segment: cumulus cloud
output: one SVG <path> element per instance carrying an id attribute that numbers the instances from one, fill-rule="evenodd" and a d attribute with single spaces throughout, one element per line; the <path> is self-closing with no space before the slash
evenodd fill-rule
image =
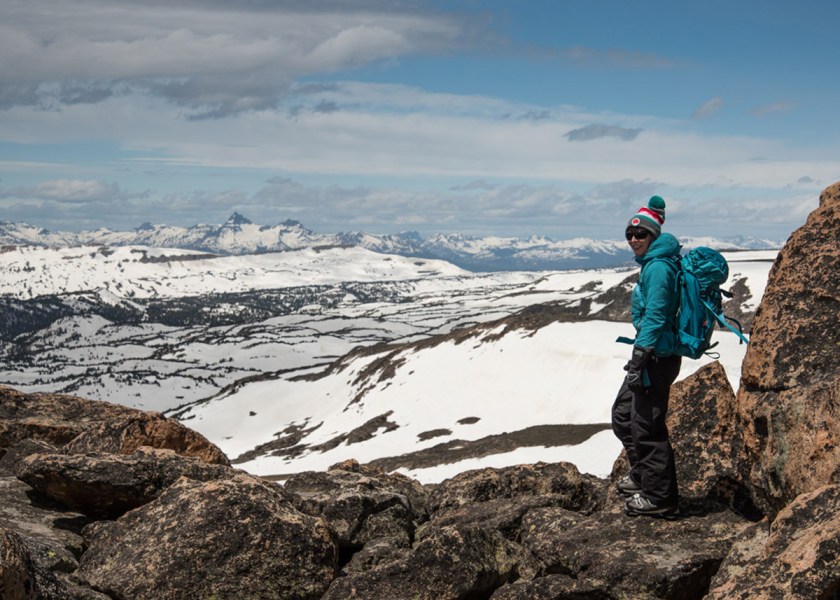
<path id="1" fill-rule="evenodd" d="M 247 111 L 274 107 L 298 78 L 344 70 L 414 54 L 440 50 L 453 44 L 463 29 L 454 18 L 402 6 L 400 2 L 324 3 L 303 6 L 290 2 L 239 2 L 232 11 L 228 3 L 140 3 L 116 1 L 68 0 L 58 5 L 48 0 L 9 0 L 14 10 L 8 10 L 0 27 L 0 82 L 0 107 L 35 105 L 48 108 L 74 103 L 97 102 L 119 91 L 152 92 L 194 112 L 200 118 L 215 118 Z"/>
<path id="2" fill-rule="evenodd" d="M 587 125 L 583 127 L 568 131 L 564 136 L 570 141 L 587 141 L 607 137 L 613 137 L 625 141 L 632 141 L 644 130 L 637 128 L 626 128 L 595 123 Z"/>
<path id="3" fill-rule="evenodd" d="M 691 114 L 692 118 L 698 120 L 708 117 L 718 112 L 723 108 L 724 103 L 721 97 L 714 97 L 704 103 Z"/>

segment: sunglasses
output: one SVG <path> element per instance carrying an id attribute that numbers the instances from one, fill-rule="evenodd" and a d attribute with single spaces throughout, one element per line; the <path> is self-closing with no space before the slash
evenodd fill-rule
<path id="1" fill-rule="evenodd" d="M 624 234 L 627 241 L 631 241 L 634 237 L 637 240 L 643 240 L 647 239 L 650 234 L 647 231 L 644 230 L 640 231 L 628 231 Z"/>

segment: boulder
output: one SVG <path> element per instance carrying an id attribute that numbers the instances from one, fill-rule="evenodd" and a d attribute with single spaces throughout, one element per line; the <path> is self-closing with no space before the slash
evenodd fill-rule
<path id="1" fill-rule="evenodd" d="M 468 503 L 455 507 L 443 509 L 435 513 L 432 519 L 419 527 L 416 536 L 418 540 L 430 535 L 437 529 L 454 526 L 465 527 L 477 527 L 492 532 L 498 532 L 507 539 L 514 541 L 519 540 L 521 522 L 524 515 L 535 508 L 552 507 L 560 507 L 567 503 L 568 497 L 562 494 L 543 494 L 532 496 L 518 496 L 511 498 L 498 498 L 481 502 Z"/>
<path id="2" fill-rule="evenodd" d="M 522 523 L 521 544 L 525 551 L 525 557 L 519 571 L 523 581 L 535 580 L 550 575 L 568 575 L 605 597 L 680 599 L 700 599 L 706 594 L 713 576 L 726 556 L 735 536 L 751 524 L 728 511 L 685 517 L 675 521 L 626 517 L 619 505 L 590 516 L 555 508 L 536 509 L 526 515 Z"/>
<path id="3" fill-rule="evenodd" d="M 488 468 L 464 472 L 441 483 L 432 493 L 431 504 L 434 511 L 502 498 L 512 498 L 522 496 L 553 495 L 558 504 L 568 509 L 591 513 L 603 506 L 606 495 L 605 482 L 597 477 L 580 473 L 576 467 L 569 463 L 537 463 L 528 465 L 520 465 L 498 469 Z"/>
<path id="4" fill-rule="evenodd" d="M 336 546 L 324 521 L 297 512 L 277 486 L 242 473 L 236 473 L 229 479 L 200 482 L 183 478 L 168 488 L 153 501 L 124 515 L 117 520 L 96 522 L 83 529 L 88 548 L 81 558 L 77 576 L 89 585 L 117 599 L 146 600 L 189 598 L 319 599 L 335 575 L 337 556 Z"/>
<path id="5" fill-rule="evenodd" d="M 4 600 L 76 600 L 77 596 L 73 595 L 55 575 L 35 564 L 29 555 L 28 549 L 17 534 L 8 530 L 0 528 L 0 596 Z"/>
<path id="6" fill-rule="evenodd" d="M 372 599 L 450 600 L 488 597 L 494 590 L 514 577 L 519 559 L 519 548 L 500 535 L 474 527 L 449 527 L 436 530 L 433 534 L 417 543 L 408 556 L 400 560 L 393 560 L 368 570 L 336 578 L 322 600 Z"/>
<path id="7" fill-rule="evenodd" d="M 804 225 L 793 233 L 778 256 L 770 272 L 767 285 L 752 328 L 751 340 L 743 365 L 736 405 L 738 428 L 742 435 L 738 466 L 741 476 L 753 485 L 764 503 L 764 509 L 771 517 L 798 496 L 828 484 L 840 483 L 840 412 L 836 409 L 840 396 L 840 328 L 837 324 L 840 311 L 840 187 L 838 182 L 822 192 L 817 210 L 811 213 Z"/>
<path id="8" fill-rule="evenodd" d="M 8 448 L 27 438 L 43 441 L 61 447 L 69 453 L 104 452 L 130 454 L 141 446 L 170 449 L 180 454 L 192 456 L 209 463 L 229 464 L 229 460 L 220 449 L 198 433 L 159 413 L 142 411 L 106 402 L 87 400 L 73 396 L 57 394 L 25 394 L 6 387 L 0 387 L 0 448 Z"/>
<path id="9" fill-rule="evenodd" d="M 740 433 L 736 427 L 735 412 L 735 396 L 722 365 L 718 362 L 712 362 L 672 386 L 667 420 L 670 439 L 675 455 L 682 509 L 689 512 L 700 509 L 714 510 L 716 504 L 724 505 L 750 520 L 759 520 L 765 515 L 756 505 L 749 487 L 739 477 L 734 457 L 739 448 Z M 609 496 L 612 502 L 620 501 L 613 485 L 630 470 L 626 455 L 623 451 L 613 468 Z"/>
<path id="10" fill-rule="evenodd" d="M 0 458 L 0 476 L 9 476 L 14 474 L 24 459 L 33 454 L 49 454 L 59 452 L 58 448 L 46 442 L 29 438 L 27 438 L 6 449 Z"/>
<path id="11" fill-rule="evenodd" d="M 768 600 L 777 598 L 828 599 L 840 597 L 840 503 L 840 487 L 833 484 L 803 495 L 779 512 L 771 527 L 766 520 L 742 532 L 713 580 L 709 598 L 717 600 Z"/>
<path id="12" fill-rule="evenodd" d="M 428 518 L 427 493 L 421 483 L 399 474 L 387 474 L 379 469 L 361 465 L 352 459 L 332 466 L 327 472 L 306 472 L 292 476 L 284 483 L 284 490 L 292 496 L 295 507 L 306 514 L 323 517 L 343 548 L 357 549 L 372 540 L 388 538 L 399 543 L 403 547 L 409 547 L 413 541 L 415 529 L 418 523 Z"/>
<path id="13" fill-rule="evenodd" d="M 16 476 L 44 496 L 95 519 L 115 519 L 126 512 L 149 502 L 182 476 L 199 481 L 206 481 L 228 477 L 233 473 L 232 468 L 222 465 L 205 463 L 195 458 L 181 456 L 170 450 L 142 447 L 132 454 L 32 454 L 16 463 Z"/>
<path id="14" fill-rule="evenodd" d="M 35 600 L 39 597 L 36 587 L 34 568 L 25 546 L 16 534 L 5 529 L 0 529 L 0 592 L 3 598 L 26 600 Z"/>
<path id="15" fill-rule="evenodd" d="M 367 571 L 390 562 L 407 558 L 410 552 L 405 546 L 403 538 L 379 538 L 368 542 L 362 549 L 354 553 L 347 564 L 342 569 L 341 575 L 348 575 Z"/>
<path id="16" fill-rule="evenodd" d="M 83 540 L 80 534 L 81 528 L 90 521 L 81 514 L 70 510 L 47 500 L 34 502 L 32 489 L 26 484 L 13 477 L 0 477 L 0 528 L 17 534 L 26 546 L 30 557 L 38 566 L 48 570 L 60 572 L 71 572 L 78 568 L 77 558 L 83 551 Z"/>

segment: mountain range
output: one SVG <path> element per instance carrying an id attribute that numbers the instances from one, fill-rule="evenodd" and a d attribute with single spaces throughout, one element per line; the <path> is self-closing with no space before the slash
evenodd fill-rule
<path id="1" fill-rule="evenodd" d="M 441 259 L 473 272 L 506 271 L 534 271 L 585 268 L 602 268 L 619 266 L 628 262 L 628 252 L 624 240 L 603 240 L 580 238 L 556 241 L 543 236 L 518 237 L 472 236 L 458 233 L 436 234 L 425 238 L 413 230 L 392 234 L 374 234 L 361 232 L 317 233 L 290 219 L 271 227 L 256 224 L 235 211 L 224 224 L 200 225 L 185 227 L 145 223 L 130 231 L 114 231 L 104 228 L 91 231 L 73 232 L 51 231 L 23 223 L 0 222 L 0 245 L 31 245 L 51 247 L 86 246 L 139 246 L 187 249 L 226 255 L 235 255 L 329 247 L 358 247 L 380 253 L 428 259 Z M 703 245 L 722 250 L 745 250 L 778 249 L 783 244 L 779 241 L 738 237 L 734 238 L 681 238 L 684 247 Z"/>

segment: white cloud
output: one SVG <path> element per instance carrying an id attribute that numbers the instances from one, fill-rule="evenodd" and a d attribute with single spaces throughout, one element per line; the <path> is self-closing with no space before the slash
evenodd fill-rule
<path id="1" fill-rule="evenodd" d="M 50 144 L 102 136 L 130 142 L 129 150 L 145 159 L 123 160 L 122 167 L 136 171 L 155 164 L 161 167 L 188 166 L 229 169 L 258 169 L 277 173 L 364 177 L 460 179 L 466 182 L 483 179 L 494 183 L 502 178 L 530 181 L 564 181 L 600 185 L 623 180 L 660 182 L 671 186 L 734 185 L 780 189 L 808 173 L 815 181 L 829 181 L 840 169 L 840 161 L 823 158 L 815 151 L 811 157 L 771 139 L 689 133 L 683 123 L 632 115 L 604 115 L 564 106 L 549 107 L 552 117 L 533 122 L 498 118 L 501 114 L 524 114 L 536 107 L 476 96 L 467 97 L 430 93 L 404 86 L 339 83 L 295 97 L 308 108 L 293 117 L 274 110 L 251 111 L 234 119 L 195 122 L 179 117 L 177 109 L 149 98 L 127 95 L 110 97 L 96 105 L 78 104 L 64 107 L 61 112 L 32 110 L 23 106 L 5 111 L 3 126 L 5 139 L 21 143 Z M 571 143 L 566 134 L 608 119 L 628 124 L 618 133 L 645 129 L 631 144 L 599 138 L 586 143 Z"/>
<path id="2" fill-rule="evenodd" d="M 723 107 L 724 103 L 722 98 L 718 97 L 714 97 L 703 104 L 692 113 L 692 119 L 702 119 L 710 116 L 720 111 Z"/>
<path id="3" fill-rule="evenodd" d="M 59 4 L 45 0 L 7 0 L 9 6 L 0 29 L 0 81 L 4 82 L 0 108 L 22 104 L 55 107 L 70 96 L 62 91 L 67 85 L 78 90 L 81 84 L 99 92 L 94 95 L 72 95 L 75 101 L 103 99 L 107 87 L 127 85 L 157 93 L 202 115 L 223 116 L 247 110 L 272 107 L 298 77 L 323 74 L 450 46 L 462 30 L 455 20 L 432 14 L 396 10 L 387 4 L 368 4 L 366 10 L 326 5 L 323 11 L 301 9 L 290 3 L 236 6 L 204 4 L 192 7 L 187 4 L 97 2 L 93 0 L 68 0 Z M 237 103 L 242 96 L 251 98 Z"/>

